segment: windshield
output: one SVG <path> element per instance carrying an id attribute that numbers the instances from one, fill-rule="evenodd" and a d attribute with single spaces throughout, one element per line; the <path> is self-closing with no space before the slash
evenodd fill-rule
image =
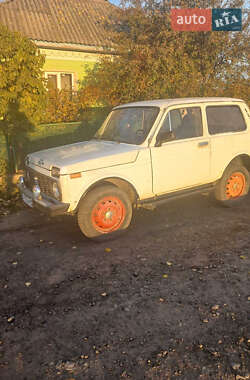
<path id="1" fill-rule="evenodd" d="M 122 108 L 114 110 L 111 113 L 107 123 L 106 120 L 101 127 L 96 133 L 95 138 L 100 139 L 111 141 L 122 142 L 130 144 L 134 144 L 139 145 L 144 141 L 148 134 L 159 112 L 159 107 L 129 107 L 127 108 Z"/>

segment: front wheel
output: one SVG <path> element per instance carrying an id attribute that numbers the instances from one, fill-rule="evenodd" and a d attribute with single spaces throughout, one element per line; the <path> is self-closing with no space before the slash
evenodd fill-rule
<path id="1" fill-rule="evenodd" d="M 250 182 L 250 177 L 249 172 L 243 165 L 239 164 L 237 165 L 232 165 L 227 168 L 219 182 L 217 184 L 215 190 L 215 198 L 223 203 L 227 203 L 231 205 L 244 196 L 248 194 L 249 190 Z"/>
<path id="2" fill-rule="evenodd" d="M 87 194 L 86 197 L 81 200 L 78 212 L 78 224 L 85 237 L 92 238 L 101 236 L 124 230 L 129 226 L 132 216 L 132 206 L 128 196 L 121 189 L 111 185 L 104 185 L 94 189 Z"/>

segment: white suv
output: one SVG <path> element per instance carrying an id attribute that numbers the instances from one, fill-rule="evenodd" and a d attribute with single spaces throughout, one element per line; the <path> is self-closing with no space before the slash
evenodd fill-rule
<path id="1" fill-rule="evenodd" d="M 181 98 L 175 99 L 144 101 L 122 105 L 114 108 L 92 140 L 45 150 L 27 155 L 26 161 L 25 176 L 20 178 L 19 186 L 23 200 L 27 204 L 54 215 L 65 213 L 76 213 L 81 231 L 89 238 L 126 229 L 130 224 L 133 209 L 158 204 L 182 196 L 187 196 L 197 192 L 213 191 L 216 199 L 220 201 L 234 201 L 238 198 L 247 194 L 249 190 L 250 150 L 250 141 L 249 108 L 242 100 L 227 98 Z"/>

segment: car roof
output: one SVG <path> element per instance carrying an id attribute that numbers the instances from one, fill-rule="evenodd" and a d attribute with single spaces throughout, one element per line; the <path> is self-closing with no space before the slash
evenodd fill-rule
<path id="1" fill-rule="evenodd" d="M 115 109 L 119 108 L 130 107 L 150 107 L 148 106 L 155 107 L 166 108 L 166 107 L 174 105 L 178 105 L 194 103 L 215 102 L 243 102 L 243 100 L 234 98 L 218 97 L 196 97 L 190 98 L 192 97 L 188 98 L 184 98 L 164 99 L 150 100 L 134 102 L 120 105 L 115 107 Z"/>

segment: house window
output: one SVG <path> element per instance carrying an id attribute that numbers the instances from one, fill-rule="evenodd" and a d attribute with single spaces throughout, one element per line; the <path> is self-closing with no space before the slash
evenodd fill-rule
<path id="1" fill-rule="evenodd" d="M 57 75 L 53 74 L 48 74 L 47 77 L 47 85 L 48 89 L 52 90 L 57 89 Z"/>
<path id="2" fill-rule="evenodd" d="M 70 90 L 72 89 L 72 74 L 68 74 L 64 73 L 66 74 L 61 74 L 61 89 Z"/>
<path id="3" fill-rule="evenodd" d="M 45 77 L 47 80 L 47 85 L 48 89 L 70 90 L 74 89 L 73 88 L 74 79 L 73 77 L 73 73 L 52 72 L 45 72 Z"/>

